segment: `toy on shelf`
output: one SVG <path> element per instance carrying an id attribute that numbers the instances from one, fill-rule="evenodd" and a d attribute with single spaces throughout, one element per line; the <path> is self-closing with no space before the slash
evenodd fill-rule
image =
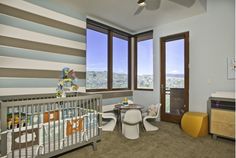
<path id="1" fill-rule="evenodd" d="M 78 79 L 76 75 L 75 71 L 72 70 L 72 69 L 65 67 L 64 69 L 63 67 L 61 74 L 61 78 L 58 83 L 57 90 L 56 88 L 57 93 L 56 91 L 56 95 L 58 98 L 65 97 L 66 97 L 66 92 L 71 91 L 77 91 L 79 87 L 78 83 Z"/>

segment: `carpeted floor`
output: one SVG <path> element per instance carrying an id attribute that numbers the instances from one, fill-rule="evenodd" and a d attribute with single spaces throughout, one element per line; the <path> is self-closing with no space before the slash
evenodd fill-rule
<path id="1" fill-rule="evenodd" d="M 235 158 L 235 141 L 224 139 L 218 138 L 217 140 L 213 140 L 210 135 L 205 137 L 199 138 L 193 138 L 185 134 L 179 127 L 179 125 L 165 122 L 159 122 L 156 124 L 160 127 L 159 131 L 153 132 L 145 132 L 141 129 L 140 138 L 136 140 L 129 140 L 122 136 L 118 131 L 110 132 L 103 132 L 102 137 L 102 141 L 97 143 L 97 151 L 93 151 L 92 146 L 90 145 L 77 149 L 73 151 L 60 156 L 60 158 Z"/>

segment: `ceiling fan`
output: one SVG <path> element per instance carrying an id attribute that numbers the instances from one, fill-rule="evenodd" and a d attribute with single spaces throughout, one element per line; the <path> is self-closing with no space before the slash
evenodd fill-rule
<path id="1" fill-rule="evenodd" d="M 134 15 L 136 15 L 140 14 L 143 10 L 144 8 L 148 10 L 156 10 L 160 7 L 161 1 L 162 0 L 138 0 L 138 2 L 137 2 L 139 6 L 137 10 L 135 11 Z M 196 0 L 168 0 L 170 1 L 178 4 L 189 8 L 190 7 L 194 4 Z"/>

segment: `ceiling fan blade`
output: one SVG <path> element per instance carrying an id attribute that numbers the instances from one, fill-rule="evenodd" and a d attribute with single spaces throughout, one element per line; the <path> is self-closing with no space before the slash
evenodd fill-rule
<path id="1" fill-rule="evenodd" d="M 193 4 L 197 1 L 195 0 L 168 0 L 170 1 L 178 4 L 189 8 L 189 7 L 193 6 Z"/>
<path id="2" fill-rule="evenodd" d="M 146 4 L 145 8 L 148 10 L 155 10 L 159 8 L 161 3 L 161 0 L 146 0 L 146 2 L 145 0 Z"/>
<path id="3" fill-rule="evenodd" d="M 141 13 L 141 12 L 144 8 L 144 6 L 139 6 L 137 10 L 135 11 L 134 15 L 137 15 Z"/>

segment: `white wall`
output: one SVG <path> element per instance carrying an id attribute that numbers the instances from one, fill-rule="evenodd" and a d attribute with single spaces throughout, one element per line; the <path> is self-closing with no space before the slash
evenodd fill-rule
<path id="1" fill-rule="evenodd" d="M 159 26 L 154 29 L 154 92 L 134 91 L 134 101 L 138 103 L 148 105 L 146 104 L 156 103 L 160 101 L 160 61 L 160 37 L 182 32 L 189 31 L 190 33 L 190 76 L 189 105 L 190 111 L 199 111 L 206 112 L 207 106 L 206 102 L 211 93 L 219 90 L 230 91 L 235 91 L 235 80 L 227 80 L 227 56 L 234 56 L 235 52 L 235 37 L 234 39 L 235 31 L 235 0 L 207 0 L 207 12 L 203 14 L 179 21 Z"/>

